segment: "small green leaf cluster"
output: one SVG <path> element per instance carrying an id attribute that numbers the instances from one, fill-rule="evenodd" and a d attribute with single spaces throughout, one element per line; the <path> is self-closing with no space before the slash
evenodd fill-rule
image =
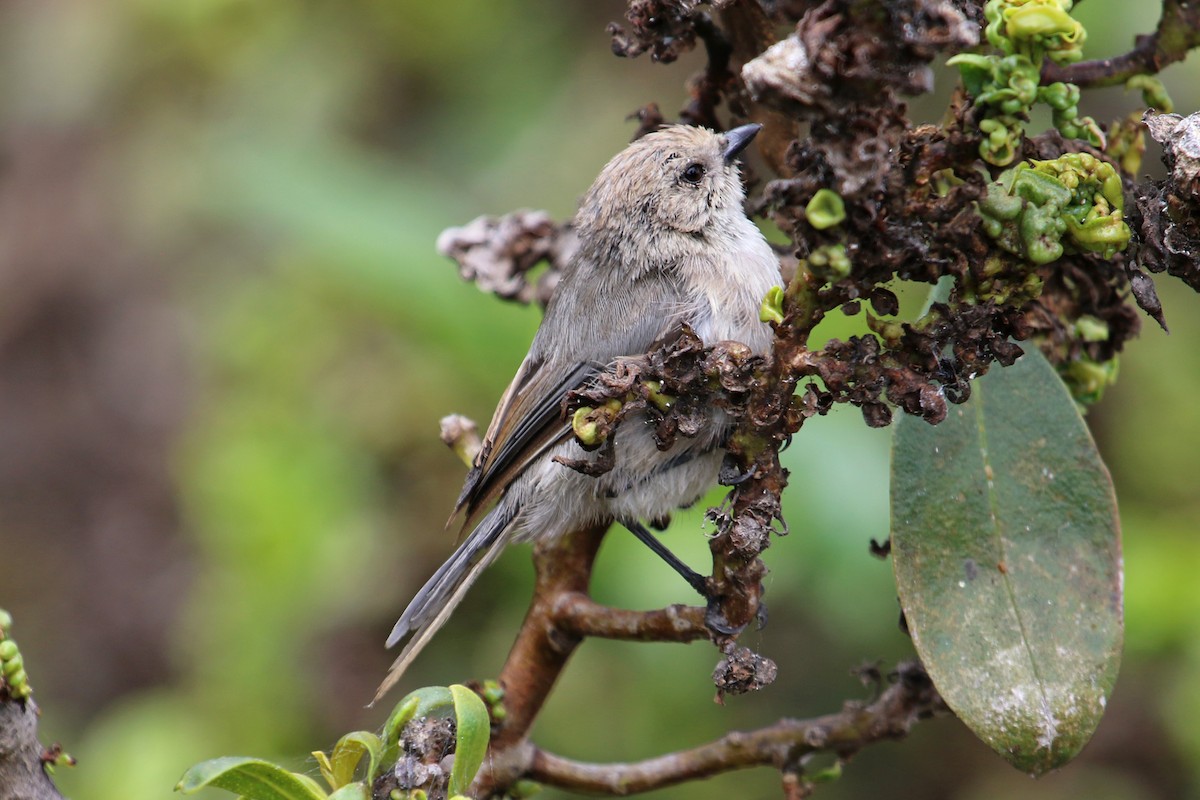
<path id="1" fill-rule="evenodd" d="M 1099 401 L 1102 397 L 1106 388 L 1116 382 L 1119 369 L 1119 360 L 1116 356 L 1106 361 L 1098 362 L 1083 354 L 1067 364 L 1061 376 L 1073 399 L 1083 407 L 1089 406 Z"/>
<path id="2" fill-rule="evenodd" d="M 851 271 L 852 267 L 845 245 L 840 243 L 822 245 L 814 249 L 807 259 L 809 268 L 814 275 L 826 283 L 834 283 L 849 276 Z"/>
<path id="3" fill-rule="evenodd" d="M 827 243 L 814 248 L 806 260 L 807 269 L 823 283 L 834 283 L 849 276 L 851 272 L 852 266 L 844 243 Z M 818 189 L 805 207 L 805 218 L 812 227 L 822 231 L 838 226 L 846 220 L 845 202 L 838 193 L 828 188 Z"/>
<path id="4" fill-rule="evenodd" d="M 1018 55 L 1040 64 L 1044 56 L 1059 64 L 1073 63 L 1082 59 L 1082 46 L 1086 39 L 1086 32 L 1082 25 L 1068 14 L 1073 4 L 1072 0 L 989 0 L 985 6 L 984 13 L 987 23 L 985 34 L 989 42 L 1007 56 Z"/>
<path id="5" fill-rule="evenodd" d="M 1052 160 L 1024 162 L 1001 174 L 988 188 L 987 195 L 978 204 L 985 232 L 1005 250 L 1035 264 L 1051 263 L 1063 254 L 1065 246 L 1109 258 L 1128 244 L 1131 233 L 1123 218 L 1124 203 L 1120 178 L 1112 165 L 1086 153 L 1069 153 Z"/>
<path id="6" fill-rule="evenodd" d="M 1119 359 L 1116 355 L 1104 361 L 1094 360 L 1084 348 L 1059 368 L 1060 375 L 1075 401 L 1084 408 L 1098 402 L 1102 397 L 1106 388 L 1116 381 L 1119 369 Z M 1111 331 L 1107 322 L 1090 315 L 1084 315 L 1075 320 L 1071 332 L 1075 340 L 1084 343 L 1095 343 L 1108 341 Z"/>
<path id="7" fill-rule="evenodd" d="M 191 794 L 205 787 L 224 789 L 248 800 L 370 800 L 372 786 L 400 757 L 403 750 L 401 739 L 405 726 L 414 719 L 452 713 L 455 721 L 455 755 L 448 781 L 449 800 L 469 800 L 464 796 L 485 758 L 490 735 L 491 721 L 487 705 L 473 690 L 461 685 L 429 687 L 415 691 L 401 700 L 389 716 L 381 736 L 367 731 L 355 731 L 342 737 L 329 754 L 319 751 L 313 753 L 321 774 L 330 789 L 329 793 L 309 775 L 289 771 L 271 762 L 247 757 L 227 757 L 214 759 L 195 765 L 186 772 L 175 789 L 184 794 Z M 419 788 L 409 791 L 394 790 L 391 795 L 397 800 L 426 800 L 427 794 Z M 365 757 L 367 763 L 360 779 L 354 780 Z M 499 697 L 489 701 L 494 707 L 499 705 Z"/>
<path id="8" fill-rule="evenodd" d="M 846 218 L 844 201 L 839 194 L 829 188 L 820 188 L 805 207 L 805 216 L 810 225 L 819 230 L 823 230 L 839 224 Z"/>
<path id="9" fill-rule="evenodd" d="M 783 310 L 784 294 L 783 287 L 775 286 L 770 289 L 765 296 L 760 306 L 759 321 L 779 324 L 783 323 L 785 318 Z"/>
<path id="10" fill-rule="evenodd" d="M 1126 116 L 1115 121 L 1109 125 L 1105 155 L 1119 165 L 1126 175 L 1134 176 L 1140 172 L 1142 158 L 1145 151 L 1145 126 L 1142 121 L 1143 111 L 1135 110 Z M 1161 80 L 1151 75 L 1135 75 L 1125 82 L 1126 91 L 1140 91 L 1146 108 L 1169 113 L 1174 110 L 1174 104 Z"/>
<path id="11" fill-rule="evenodd" d="M 15 641 L 8 637 L 12 622 L 11 614 L 4 609 L 0 609 L 0 691 L 6 692 L 11 698 L 21 701 L 28 699 L 33 693 L 24 666 L 23 657 Z"/>
<path id="12" fill-rule="evenodd" d="M 1057 82 L 1044 86 L 1040 85 L 1041 64 L 1046 57 L 1059 64 L 1077 62 L 1082 56 L 1082 46 L 1086 36 L 1085 28 L 1068 14 L 1073 0 L 989 0 L 985 7 L 986 37 L 1001 54 L 958 54 L 946 62 L 959 68 L 966 90 L 985 111 L 985 117 L 979 121 L 979 130 L 984 136 L 980 144 L 980 157 L 997 166 L 1008 166 L 1016 157 L 1030 110 L 1035 103 L 1043 103 L 1051 107 L 1053 123 L 1066 137 L 1084 139 L 1094 146 L 1102 146 L 1103 136 L 1093 118 L 1079 116 L 1080 89 L 1072 84 Z"/>

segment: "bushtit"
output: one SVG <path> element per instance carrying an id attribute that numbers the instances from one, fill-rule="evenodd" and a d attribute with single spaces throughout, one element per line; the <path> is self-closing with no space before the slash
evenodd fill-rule
<path id="1" fill-rule="evenodd" d="M 636 140 L 607 164 L 585 196 L 575 220 L 580 247 L 564 271 L 528 353 L 498 405 L 454 512 L 466 514 L 464 528 L 479 519 L 472 532 L 415 596 L 386 640 L 389 647 L 407 641 L 375 698 L 387 691 L 451 614 L 471 586 L 509 542 L 559 536 L 614 520 L 648 535 L 639 520 L 663 518 L 676 508 L 694 503 L 716 481 L 729 422 L 715 409 L 708 424 L 693 438 L 678 438 L 671 448 L 660 452 L 644 416 L 630 416 L 615 434 L 615 468 L 594 478 L 553 460 L 556 455 L 575 460 L 594 458 L 578 445 L 562 412 L 563 396 L 622 357 L 640 355 L 687 324 L 708 346 L 722 340 L 737 340 L 761 355 L 768 351 L 773 332 L 757 317 L 762 299 L 780 280 L 778 261 L 759 230 L 743 213 L 744 194 L 736 159 L 762 126 L 746 125 L 722 134 L 687 126 L 669 127 Z M 478 513 L 495 500 L 495 505 L 480 519 Z"/>

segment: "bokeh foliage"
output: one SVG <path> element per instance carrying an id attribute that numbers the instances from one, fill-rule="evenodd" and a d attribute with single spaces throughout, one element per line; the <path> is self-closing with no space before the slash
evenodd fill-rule
<path id="1" fill-rule="evenodd" d="M 97 398 L 130 415 L 158 414 L 152 447 L 114 437 L 95 439 L 106 458 L 80 463 L 78 438 L 109 418 L 89 402 L 62 407 L 62 435 L 8 450 L 0 477 L 0 602 L 15 613 L 44 714 L 44 734 L 61 740 L 82 762 L 59 781 L 72 798 L 164 798 L 187 765 L 216 754 L 253 753 L 317 772 L 295 756 L 350 729 L 378 726 L 385 711 L 361 709 L 389 661 L 380 644 L 397 611 L 453 544 L 442 528 L 463 472 L 436 438 L 436 419 L 453 410 L 485 421 L 537 324 L 536 311 L 500 304 L 462 284 L 432 249 L 438 231 L 483 213 L 534 205 L 564 218 L 601 165 L 633 133 L 623 116 L 651 99 L 668 109 L 682 104 L 689 62 L 669 67 L 612 58 L 603 24 L 621 15 L 623 3 L 215 0 L 23 0 L 0 6 L 0 208 L 0 434 L 17 443 L 51 403 L 14 385 L 43 386 L 42 372 L 79 364 Z M 900 784 L 913 796 L 979 799 L 1010 796 L 1143 798 L 1200 795 L 1200 658 L 1196 472 L 1200 422 L 1191 409 L 1200 386 L 1195 299 L 1165 280 L 1161 286 L 1171 337 L 1149 325 L 1123 358 L 1121 381 L 1089 416 L 1121 498 L 1127 573 L 1127 659 L 1106 719 L 1081 761 L 1032 786 L 949 719 L 924 727 L 902 746 L 872 750 L 823 797 L 887 796 Z M 779 714 L 821 714 L 858 689 L 846 670 L 860 661 L 907 656 L 887 565 L 867 556 L 867 539 L 887 535 L 887 432 L 865 430 L 853 411 L 809 424 L 785 457 L 793 475 L 785 511 L 794 534 L 767 553 L 772 624 L 749 645 L 779 661 L 781 678 L 766 694 L 712 705 L 707 648 L 588 642 L 538 725 L 540 742 L 568 755 L 596 760 L 630 758 L 689 745 Z M 482 581 L 457 618 L 411 672 L 411 687 L 487 676 L 498 668 L 529 594 L 528 554 L 518 548 Z M 600 556 L 598 600 L 644 608 L 687 599 L 687 589 L 619 532 Z M 1079 5 L 1090 58 L 1125 50 L 1131 32 L 1152 29 L 1151 6 L 1094 0 Z M 109 498 L 111 472 L 158 476 L 121 485 L 134 500 L 161 510 L 138 532 L 83 508 L 64 522 L 55 505 Z M 764 771 L 660 793 L 665 798 L 768 795 L 777 779 Z M 705 564 L 704 525 L 696 511 L 679 514 L 668 540 L 687 561 Z M 1164 74 L 1180 111 L 1200 106 L 1195 57 Z M 1101 121 L 1120 116 L 1138 101 L 1109 90 L 1085 94 L 1081 110 Z M 65 341 L 72 358 L 37 359 L 39 337 Z M 90 342 L 90 331 L 125 330 L 113 353 Z M 934 116 L 957 70 L 938 69 L 940 100 L 922 101 Z M 16 208 L 42 210 L 31 232 L 14 223 Z M 32 235 L 43 229 L 59 248 L 46 258 Z M 28 495 L 31 474 L 64 491 Z M 69 327 L 80 316 L 98 327 Z"/>

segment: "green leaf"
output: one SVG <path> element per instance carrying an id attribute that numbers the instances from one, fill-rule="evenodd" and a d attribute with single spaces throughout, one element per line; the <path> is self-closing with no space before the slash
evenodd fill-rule
<path id="1" fill-rule="evenodd" d="M 1036 347 L 1031 346 L 1012 368 L 995 368 L 975 384 L 970 402 L 952 408 L 945 422 L 934 427 L 914 418 L 900 419 L 895 430 L 892 485 L 892 552 L 900 599 L 916 649 L 939 691 L 953 710 L 977 735 L 1021 770 L 1038 775 L 1069 761 L 1093 735 L 1117 675 L 1122 637 L 1121 553 L 1116 504 L 1109 475 L 1065 387 Z"/>
<path id="2" fill-rule="evenodd" d="M 449 795 L 465 794 L 470 786 L 486 755 L 490 736 L 490 720 L 486 704 L 474 691 L 462 685 L 455 684 L 449 687 L 453 699 L 456 721 L 456 737 L 455 754 L 448 785 Z"/>
<path id="3" fill-rule="evenodd" d="M 185 794 L 191 794 L 207 787 L 223 789 L 251 800 L 326 800 L 327 795 L 311 778 L 288 771 L 277 765 L 259 759 L 244 757 L 224 757 L 203 762 L 194 766 L 187 771 L 176 786 L 176 790 Z"/>
<path id="4" fill-rule="evenodd" d="M 334 777 L 332 765 L 328 755 L 322 751 L 312 751 L 311 754 L 316 761 L 321 774 L 331 789 L 337 789 L 340 785 Z"/>
<path id="5" fill-rule="evenodd" d="M 385 723 L 382 737 L 383 751 L 378 766 L 394 764 L 399 757 L 399 738 L 405 725 L 414 718 L 426 716 L 435 711 L 452 707 L 453 699 L 449 689 L 443 685 L 418 689 L 407 695 L 398 702 Z M 378 776 L 373 770 L 369 776 L 372 783 Z"/>
<path id="6" fill-rule="evenodd" d="M 373 733 L 362 731 L 356 731 L 347 734 L 340 739 L 333 749 L 329 762 L 333 789 L 339 789 L 351 783 L 358 765 L 364 755 L 368 756 L 367 776 L 374 776 L 384 749 L 381 739 Z"/>
<path id="7" fill-rule="evenodd" d="M 371 800 L 370 791 L 364 782 L 358 782 L 344 785 L 330 796 L 328 800 Z"/>

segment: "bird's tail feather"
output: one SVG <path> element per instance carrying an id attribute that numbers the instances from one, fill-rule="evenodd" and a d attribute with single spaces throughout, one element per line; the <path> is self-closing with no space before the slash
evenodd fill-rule
<path id="1" fill-rule="evenodd" d="M 372 704 L 379 701 L 401 677 L 411 663 L 447 620 L 473 584 L 503 551 L 508 529 L 516 516 L 516 509 L 502 505 L 494 508 L 418 592 L 395 625 L 385 644 L 389 648 L 406 639 L 404 646 L 375 695 Z"/>

